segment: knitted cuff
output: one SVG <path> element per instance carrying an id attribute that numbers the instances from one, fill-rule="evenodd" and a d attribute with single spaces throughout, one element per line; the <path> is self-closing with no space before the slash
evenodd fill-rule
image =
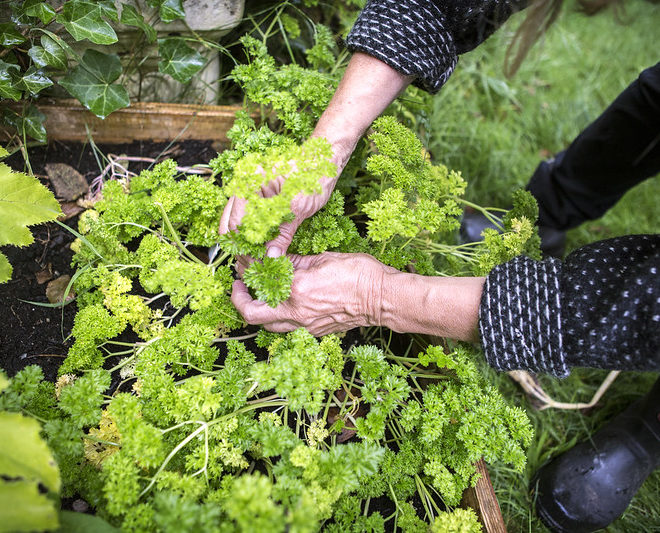
<path id="1" fill-rule="evenodd" d="M 384 62 L 399 72 L 416 78 L 414 84 L 432 93 L 437 92 L 445 83 L 453 71 L 457 61 L 457 56 L 452 36 L 448 31 L 445 19 L 442 13 L 434 3 L 428 0 L 408 0 L 404 2 L 389 0 L 369 1 L 361 13 L 347 38 L 346 43 L 349 50 L 363 52 Z"/>
<path id="2" fill-rule="evenodd" d="M 539 262 L 523 257 L 518 257 L 494 268 L 487 278 L 479 311 L 479 326 L 482 343 L 487 361 L 494 368 L 505 371 L 519 369 L 555 374 L 563 377 L 569 373 L 562 347 L 560 285 L 561 262 L 555 259 Z"/>

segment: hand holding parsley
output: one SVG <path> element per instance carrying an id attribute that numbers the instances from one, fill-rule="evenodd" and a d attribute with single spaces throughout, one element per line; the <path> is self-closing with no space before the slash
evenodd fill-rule
<path id="1" fill-rule="evenodd" d="M 335 187 L 338 178 L 348 161 L 357 143 L 369 126 L 410 82 L 411 78 L 399 73 L 381 61 L 366 54 L 355 53 L 351 59 L 339 85 L 330 102 L 318 121 L 310 137 L 327 139 L 332 148 L 332 162 L 336 167 L 336 174 L 319 179 L 321 190 L 320 194 L 309 195 L 299 194 L 290 202 L 290 210 L 295 216 L 294 220 L 280 224 L 278 236 L 266 243 L 268 257 L 278 257 L 286 253 L 296 231 L 302 222 L 313 215 L 326 204 Z M 224 209 L 218 233 L 225 234 L 237 230 L 245 214 L 247 199 L 232 195 Z M 259 195 L 264 198 L 271 198 L 280 194 L 287 177 L 281 176 L 260 188 Z"/>
<path id="2" fill-rule="evenodd" d="M 267 330 L 275 332 L 288 332 L 303 326 L 316 337 L 361 326 L 380 325 L 380 295 L 384 277 L 387 272 L 395 272 L 394 268 L 386 266 L 367 254 L 344 254 L 327 252 L 319 255 L 309 256 L 289 256 L 294 266 L 294 276 L 290 297 L 275 308 L 269 307 L 266 303 L 252 299 L 243 281 L 234 281 L 232 296 L 232 302 L 248 322 L 254 324 L 263 324 Z"/>
<path id="3" fill-rule="evenodd" d="M 267 257 L 278 257 L 285 254 L 291 242 L 296 231 L 302 222 L 313 215 L 327 203 L 336 183 L 336 178 L 325 177 L 318 180 L 322 188 L 322 193 L 312 195 L 300 193 L 291 200 L 290 209 L 295 216 L 292 221 L 282 223 L 279 228 L 279 233 L 276 238 L 266 243 Z M 225 234 L 231 231 L 237 231 L 245 213 L 247 200 L 237 196 L 231 196 L 225 207 L 220 221 L 219 234 Z M 264 198 L 270 198 L 280 193 L 286 178 L 281 176 L 265 185 L 261 187 L 257 194 Z"/>
<path id="4" fill-rule="evenodd" d="M 401 272 L 380 262 L 367 254 L 346 254 L 327 252 L 316 256 L 290 256 L 294 266 L 294 277 L 289 299 L 272 308 L 265 303 L 252 299 L 243 281 L 234 281 L 231 301 L 249 323 L 263 325 L 268 331 L 281 332 L 293 331 L 300 326 L 317 336 L 348 330 L 360 326 L 382 325 L 399 332 L 423 333 L 463 340 L 476 340 L 478 310 L 484 279 L 479 277 L 448 277 L 426 276 Z"/>

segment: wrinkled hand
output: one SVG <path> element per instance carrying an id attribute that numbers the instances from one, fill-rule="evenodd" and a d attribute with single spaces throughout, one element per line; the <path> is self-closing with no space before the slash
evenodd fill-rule
<path id="1" fill-rule="evenodd" d="M 303 326 L 314 335 L 319 336 L 351 329 L 359 326 L 380 325 L 382 288 L 385 275 L 396 270 L 381 263 L 367 254 L 345 254 L 327 252 L 314 256 L 289 256 L 294 264 L 294 276 L 290 298 L 273 309 L 265 303 L 252 299 L 245 284 L 240 279 L 233 283 L 232 302 L 249 324 L 262 325 L 268 330 L 275 332 L 288 332 Z"/>
<path id="2" fill-rule="evenodd" d="M 296 231 L 302 222 L 313 215 L 327 203 L 331 195 L 337 180 L 333 178 L 322 178 L 320 181 L 322 189 L 321 194 L 309 195 L 301 193 L 294 197 L 289 207 L 295 216 L 294 220 L 280 225 L 279 234 L 275 239 L 266 243 L 267 255 L 271 257 L 278 257 L 286 253 Z M 226 205 L 220 220 L 219 233 L 224 234 L 230 231 L 236 231 L 245 213 L 246 199 L 232 196 Z M 260 188 L 259 195 L 268 198 L 279 194 L 285 178 L 281 177 Z"/>

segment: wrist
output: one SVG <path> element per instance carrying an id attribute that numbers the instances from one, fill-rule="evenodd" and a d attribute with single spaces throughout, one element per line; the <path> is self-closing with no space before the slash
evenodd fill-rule
<path id="1" fill-rule="evenodd" d="M 351 156 L 362 134 L 351 130 L 350 126 L 345 124 L 341 125 L 341 120 L 337 118 L 331 123 L 323 123 L 321 119 L 312 133 L 311 137 L 323 138 L 329 142 L 331 146 L 333 154 L 331 161 L 336 165 L 337 169 L 335 179 L 339 177 Z"/>
<path id="2" fill-rule="evenodd" d="M 444 278 L 397 272 L 385 273 L 382 286 L 381 311 L 381 324 L 397 332 L 419 333 L 467 341 L 478 341 L 478 312 L 485 278 L 477 277 L 448 277 Z"/>

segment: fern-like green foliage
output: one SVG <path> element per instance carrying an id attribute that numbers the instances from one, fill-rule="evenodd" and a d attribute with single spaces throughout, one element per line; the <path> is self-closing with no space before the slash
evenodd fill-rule
<path id="1" fill-rule="evenodd" d="M 345 213 L 345 199 L 339 190 L 335 190 L 326 205 L 314 216 L 305 220 L 295 233 L 289 252 L 302 255 L 318 254 L 327 251 L 331 251 L 349 253 L 370 251 L 369 244 L 359 233 L 357 226 Z"/>
<path id="2" fill-rule="evenodd" d="M 53 194 L 34 177 L 14 171 L 4 163 L 0 163 L 0 246 L 6 245 L 27 246 L 33 242 L 33 237 L 29 229 L 30 226 L 54 220 L 61 214 L 60 206 Z M 12 274 L 12 268 L 6 256 L 0 252 L 0 283 L 8 281 Z"/>
<path id="3" fill-rule="evenodd" d="M 333 336 L 317 339 L 303 329 L 286 334 L 260 332 L 254 340 L 230 300 L 235 255 L 246 254 L 256 259 L 242 276 L 257 298 L 275 306 L 289 295 L 293 269 L 288 258 L 265 258 L 265 243 L 276 236 L 280 223 L 292 219 L 290 204 L 295 195 L 319 192 L 319 178 L 336 174 L 328 143 L 319 139 L 302 143 L 332 89 L 333 76 L 325 75 L 333 50 L 328 33 L 318 28 L 318 46 L 307 54 L 318 70 L 303 73 L 294 65 L 278 68 L 260 41 L 244 39 L 251 60 L 233 73 L 252 102 L 273 109 L 276 117 L 257 126 L 246 108 L 231 130 L 232 147 L 212 161 L 213 178 L 178 175 L 175 162 L 167 161 L 130 179 L 106 182 L 101 202 L 80 218 L 74 258 L 78 310 L 71 333 L 74 340 L 56 385 L 44 383 L 35 368 L 20 372 L 0 397 L 0 408 L 30 411 L 46 421 L 43 430 L 61 470 L 64 496 L 78 494 L 125 531 L 386 531 L 395 524 L 407 531 L 475 530 L 474 516 L 460 512 L 439 515 L 438 508 L 457 504 L 464 489 L 477 481 L 473 462 L 482 457 L 521 469 L 532 431 L 522 410 L 509 407 L 478 372 L 469 349 L 461 346 L 450 353 L 431 346 L 414 358 L 409 349 L 396 352 L 378 337 L 369 345 Z M 430 275 L 486 269 L 516 253 L 534 253 L 534 201 L 524 193 L 517 194 L 514 211 L 503 219 L 505 233 L 488 236 L 485 243 L 458 246 L 452 242 L 465 186 L 459 174 L 432 162 L 415 135 L 390 116 L 376 122 L 370 141 L 360 143 L 328 205 L 302 225 L 290 249 L 301 255 L 329 250 L 371 253 L 394 267 Z M 232 194 L 249 200 L 239 232 L 217 236 L 220 214 Z M 387 516 L 369 509 L 369 501 L 388 497 L 395 503 Z M 260 193 L 266 186 L 280 194 L 264 199 Z"/>
<path id="4" fill-rule="evenodd" d="M 536 260 L 541 260 L 540 245 L 540 238 L 538 234 L 538 230 L 534 224 L 538 216 L 538 207 L 536 201 L 529 191 L 519 190 L 512 194 L 513 208 L 504 217 L 502 221 L 504 231 L 498 232 L 490 227 L 483 231 L 484 245 L 478 252 L 477 261 L 473 269 L 474 275 L 487 275 L 494 266 L 510 260 L 519 255 L 526 255 Z"/>
<path id="5" fill-rule="evenodd" d="M 238 234 L 233 237 L 241 254 L 243 250 L 240 245 L 244 242 L 248 247 L 244 251 L 248 252 L 253 250 L 248 245 L 263 244 L 270 238 L 282 222 L 291 216 L 290 205 L 294 197 L 300 193 L 311 195 L 321 193 L 320 178 L 336 175 L 336 167 L 330 160 L 332 153 L 330 145 L 325 139 L 313 138 L 298 146 L 277 147 L 267 150 L 264 154 L 251 153 L 239 160 L 234 168 L 232 179 L 225 184 L 223 189 L 227 197 L 236 196 L 249 200 Z M 260 194 L 261 188 L 267 186 L 270 182 L 282 180 L 278 195 L 264 197 Z"/>
<path id="6" fill-rule="evenodd" d="M 269 364 L 257 363 L 253 368 L 253 378 L 266 389 L 274 388 L 283 396 L 288 398 L 292 409 L 297 410 L 304 408 L 309 412 L 317 412 L 320 408 L 327 391 L 337 388 L 341 382 L 338 376 L 337 367 L 332 358 L 336 356 L 336 346 L 328 342 L 320 343 L 304 329 L 299 329 L 276 340 L 269 346 L 270 360 Z"/>
<path id="7" fill-rule="evenodd" d="M 457 228 L 461 210 L 454 197 L 463 195 L 466 184 L 458 172 L 448 170 L 444 165 L 432 165 L 421 143 L 414 133 L 389 115 L 376 120 L 373 125 L 374 132 L 369 137 L 379 151 L 367 159 L 367 171 L 381 179 L 381 196 L 364 204 L 362 209 L 369 216 L 368 229 L 370 238 L 378 242 L 387 241 L 396 235 L 411 238 L 423 231 L 434 233 L 440 231 L 451 231 Z"/>
<path id="8" fill-rule="evenodd" d="M 283 256 L 282 257 L 272 258 L 266 257 L 262 260 L 253 262 L 244 272 L 243 279 L 246 285 L 254 290 L 256 298 L 267 303 L 272 307 L 276 307 L 281 302 L 285 300 L 289 297 L 294 274 L 293 265 L 287 257 Z"/>
<path id="9" fill-rule="evenodd" d="M 476 514 L 472 509 L 464 509 L 458 508 L 451 512 L 440 513 L 431 526 L 430 533 L 481 533 L 483 530 Z"/>
<path id="10" fill-rule="evenodd" d="M 327 106 L 334 91 L 337 81 L 337 77 L 321 73 L 316 70 L 303 68 L 295 64 L 280 66 L 276 66 L 275 59 L 268 54 L 266 44 L 249 36 L 245 36 L 240 39 L 250 59 L 249 64 L 237 66 L 232 73 L 233 78 L 241 86 L 249 100 L 255 103 L 269 106 L 281 121 L 289 136 L 299 143 L 309 136 L 316 122 Z M 317 27 L 317 46 L 307 51 L 310 62 L 317 66 L 326 66 L 335 60 L 327 28 Z M 307 112 L 299 112 L 304 108 Z"/>

